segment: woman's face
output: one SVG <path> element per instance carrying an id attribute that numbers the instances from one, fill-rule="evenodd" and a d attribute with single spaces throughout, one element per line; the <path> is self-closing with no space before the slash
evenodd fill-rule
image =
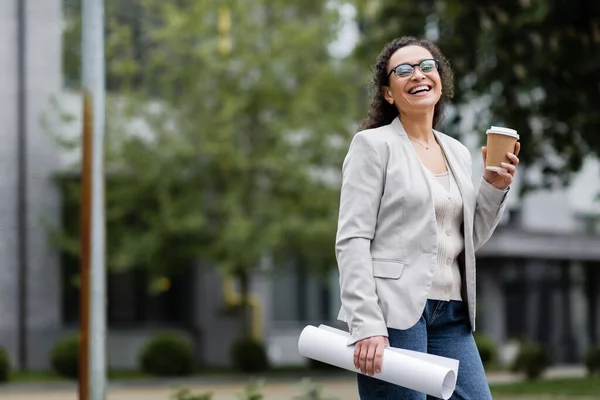
<path id="1" fill-rule="evenodd" d="M 437 69 L 437 63 L 431 53 L 426 49 L 416 44 L 399 48 L 391 57 L 388 63 L 389 84 L 381 89 L 385 98 L 390 104 L 394 104 L 402 114 L 414 112 L 421 113 L 429 111 L 433 112 L 435 106 L 441 97 L 442 85 L 441 79 Z"/>

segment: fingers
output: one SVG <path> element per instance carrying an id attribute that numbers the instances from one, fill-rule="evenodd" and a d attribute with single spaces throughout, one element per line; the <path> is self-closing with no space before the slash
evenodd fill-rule
<path id="1" fill-rule="evenodd" d="M 505 179 L 503 180 L 509 185 L 511 184 L 513 180 L 513 176 L 512 173 L 508 172 L 499 171 L 495 171 L 495 173 Z M 505 165 L 505 163 L 502 164 Z M 505 168 L 507 168 L 506 165 Z"/>
<path id="2" fill-rule="evenodd" d="M 389 345 L 389 339 L 386 337 L 376 337 L 364 339 L 356 343 L 354 351 L 354 364 L 355 368 L 359 369 L 362 374 L 366 374 L 372 376 L 377 373 L 381 372 L 384 348 Z"/>
<path id="3" fill-rule="evenodd" d="M 361 351 L 362 349 L 362 341 L 356 343 L 354 351 L 354 365 L 356 369 L 360 369 L 360 359 L 359 361 Z"/>
<path id="4" fill-rule="evenodd" d="M 382 368 L 383 353 L 384 349 L 385 346 L 380 344 L 381 345 L 377 345 L 374 358 L 374 373 L 380 373 Z"/>
<path id="5" fill-rule="evenodd" d="M 511 153 L 507 153 L 507 156 L 513 165 L 518 165 L 519 161 L 519 159 L 515 154 Z"/>
<path id="6" fill-rule="evenodd" d="M 511 162 L 510 164 L 505 162 L 501 163 L 501 166 L 507 170 L 506 176 L 504 176 L 505 178 L 509 177 L 511 178 L 515 175 L 516 171 L 516 167 L 519 163 L 519 159 L 516 155 L 511 153 L 507 153 L 507 156 Z M 505 174 L 500 174 L 503 175 Z"/>
<path id="7" fill-rule="evenodd" d="M 513 176 L 514 175 L 516 171 L 516 167 L 515 165 L 502 162 L 501 165 L 503 168 L 507 169 L 508 172 L 507 173 L 511 175 L 509 176 Z"/>
<path id="8" fill-rule="evenodd" d="M 363 344 L 359 356 L 359 366 L 361 373 L 366 374 L 367 370 L 367 355 L 369 348 L 368 342 L 367 344 Z"/>
<path id="9" fill-rule="evenodd" d="M 377 343 L 375 343 L 371 342 L 368 349 L 367 353 L 367 357 L 366 361 L 365 370 L 368 375 L 372 376 L 374 375 L 375 367 L 375 357 L 377 350 Z"/>

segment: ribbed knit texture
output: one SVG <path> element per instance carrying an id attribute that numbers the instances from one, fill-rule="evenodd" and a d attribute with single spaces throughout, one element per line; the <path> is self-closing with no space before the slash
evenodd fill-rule
<path id="1" fill-rule="evenodd" d="M 448 171 L 442 174 L 435 175 L 426 168 L 429 177 L 432 190 L 436 219 L 437 241 L 437 265 L 429 295 L 430 299 L 449 301 L 450 300 L 461 300 L 461 277 L 457 257 L 463 251 L 464 241 L 460 228 L 463 218 L 463 208 L 462 197 L 452 173 Z"/>

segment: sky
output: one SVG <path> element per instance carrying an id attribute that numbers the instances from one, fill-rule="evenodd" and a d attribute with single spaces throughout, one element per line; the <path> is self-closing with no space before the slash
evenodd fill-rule
<path id="1" fill-rule="evenodd" d="M 339 4 L 335 4 L 335 1 L 331 1 L 332 6 L 338 8 L 342 21 L 342 27 L 338 35 L 337 40 L 332 43 L 330 47 L 330 51 L 333 56 L 342 58 L 346 56 L 350 53 L 357 43 L 359 38 L 359 32 L 358 27 L 355 21 L 356 15 L 356 9 L 352 5 L 347 3 Z"/>

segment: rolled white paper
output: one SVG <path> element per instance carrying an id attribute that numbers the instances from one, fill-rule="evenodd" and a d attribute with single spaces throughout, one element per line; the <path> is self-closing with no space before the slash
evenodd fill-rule
<path id="1" fill-rule="evenodd" d="M 415 358 L 425 361 L 433 363 L 451 369 L 454 373 L 455 377 L 454 384 L 455 386 L 458 373 L 459 361 L 455 359 L 434 355 L 427 353 L 404 349 L 398 348 L 388 347 L 387 350 L 397 352 Z M 339 329 L 331 327 L 322 324 L 318 326 L 321 329 L 327 330 L 342 336 L 347 339 L 350 339 L 350 334 Z"/>
<path id="2" fill-rule="evenodd" d="M 407 350 L 388 347 L 384 351 L 381 372 L 372 377 L 445 400 L 450 398 L 455 389 L 459 361 L 453 359 Z M 346 344 L 349 337 L 349 333 L 324 325 L 317 327 L 308 325 L 301 332 L 298 343 L 299 353 L 305 357 L 335 366 L 352 372 L 361 373 L 354 365 L 354 347 Z"/>

